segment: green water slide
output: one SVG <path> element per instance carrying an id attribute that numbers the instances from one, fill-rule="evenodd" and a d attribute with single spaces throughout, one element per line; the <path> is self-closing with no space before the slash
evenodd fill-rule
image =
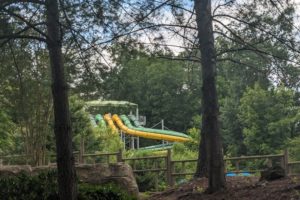
<path id="1" fill-rule="evenodd" d="M 173 143 L 170 143 L 166 144 L 162 144 L 149 146 L 145 147 L 139 148 L 139 150 L 153 150 L 157 151 L 162 150 L 171 149 L 173 145 Z"/>
<path id="2" fill-rule="evenodd" d="M 104 119 L 101 114 L 97 114 L 95 117 L 95 120 L 99 127 L 104 128 L 106 128 L 106 123 Z"/>
<path id="3" fill-rule="evenodd" d="M 179 132 L 174 131 L 166 130 L 155 129 L 142 127 L 134 117 L 135 116 L 130 116 L 134 124 L 134 126 L 132 125 L 130 121 L 126 115 L 121 115 L 120 117 L 125 125 L 129 128 L 135 130 L 139 131 L 155 133 L 165 135 L 175 136 L 183 138 L 187 138 L 189 139 L 191 138 L 187 135 Z"/>
<path id="4" fill-rule="evenodd" d="M 133 122 L 134 126 L 138 128 L 143 128 L 143 126 L 141 126 L 139 122 L 134 115 L 128 115 L 129 119 Z"/>

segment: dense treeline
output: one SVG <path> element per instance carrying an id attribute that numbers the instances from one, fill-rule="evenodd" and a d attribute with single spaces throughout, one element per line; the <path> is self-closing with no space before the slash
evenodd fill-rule
<path id="1" fill-rule="evenodd" d="M 251 52 L 230 52 L 231 57 L 239 57 L 241 62 L 249 63 L 257 68 L 228 61 L 220 62 L 218 66 L 217 86 L 219 94 L 221 117 L 223 144 L 226 154 L 234 156 L 239 155 L 262 154 L 273 153 L 284 148 L 290 139 L 295 139 L 300 134 L 299 93 L 299 84 L 295 77 L 300 71 L 291 64 L 287 64 L 288 73 L 276 76 L 269 68 L 275 64 L 285 65 L 282 63 L 275 63 L 271 60 L 267 61 Z M 166 127 L 180 131 L 187 131 L 194 126 L 199 129 L 199 124 L 192 123 L 194 118 L 200 117 L 201 105 L 200 99 L 201 93 L 201 82 L 199 78 L 201 71 L 196 63 L 189 61 L 182 61 L 167 59 L 173 55 L 169 52 L 165 53 L 165 58 L 158 58 L 153 54 L 149 54 L 150 50 L 142 46 L 133 46 L 120 45 L 112 47 L 111 52 L 115 66 L 103 77 L 102 92 L 104 99 L 127 100 L 139 104 L 141 114 L 147 116 L 147 123 L 149 127 L 164 118 Z M 38 48 L 32 53 L 20 51 L 18 47 L 11 46 L 1 53 L 1 88 L 1 133 L 1 152 L 6 154 L 11 153 L 24 153 L 32 155 L 35 163 L 43 163 L 45 151 L 54 151 L 54 145 L 52 133 L 53 127 L 52 104 L 50 91 L 49 74 L 47 67 L 47 59 L 43 51 Z M 91 139 L 97 137 L 97 131 L 92 131 L 88 114 L 83 111 L 84 99 L 90 99 L 94 96 L 87 98 L 83 95 L 82 100 L 75 96 L 70 100 L 74 135 L 75 148 L 79 149 L 81 136 Z M 231 41 L 217 40 L 217 46 L 221 47 L 234 45 Z M 100 147 L 87 140 L 87 146 L 94 150 Z M 269 44 L 268 48 L 276 50 L 277 45 Z M 77 93 L 81 91 L 79 86 L 71 90 Z M 80 93 L 84 95 L 85 88 Z M 178 56 L 185 56 L 184 52 Z M 69 73 L 70 80 L 73 73 Z M 29 45 L 25 43 L 19 45 Z M 100 96 L 96 92 L 95 96 Z"/>
<path id="2" fill-rule="evenodd" d="M 84 109 L 84 101 L 99 98 L 131 101 L 139 104 L 141 114 L 147 116 L 148 127 L 163 119 L 168 128 L 198 135 L 202 125 L 200 154 L 199 163 L 205 163 L 209 172 L 214 169 L 221 174 L 211 173 L 209 179 L 217 183 L 224 175 L 221 146 L 219 138 L 219 115 L 225 155 L 242 155 L 275 153 L 287 146 L 291 148 L 295 157 L 299 140 L 299 74 L 299 40 L 294 23 L 295 9 L 291 2 L 255 1 L 240 2 L 232 1 L 225 1 L 211 10 L 211 1 L 194 0 L 194 5 L 173 1 L 160 4 L 155 1 L 129 2 L 71 1 L 1 1 L 0 8 L 0 66 L 0 154 L 29 154 L 33 165 L 45 164 L 49 153 L 65 154 L 56 161 L 61 164 L 60 183 L 63 187 L 63 181 L 69 181 L 69 185 L 75 196 L 75 178 L 71 140 L 73 136 L 73 150 L 83 149 L 84 145 L 87 151 L 116 149 L 120 143 L 117 137 L 112 137 L 106 132 L 92 126 L 88 113 Z M 179 41 L 177 47 L 183 45 L 180 52 L 173 52 L 166 43 L 165 35 L 171 34 Z M 141 31 L 150 38 L 147 46 L 141 39 Z M 66 78 L 72 95 L 68 101 Z M 111 139 L 113 145 L 107 145 L 104 139 Z M 64 178 L 64 169 L 72 175 Z M 226 186 L 222 183 L 216 190 Z M 55 132 L 56 146 L 52 133 Z M 70 120 L 74 126 L 71 132 Z"/>

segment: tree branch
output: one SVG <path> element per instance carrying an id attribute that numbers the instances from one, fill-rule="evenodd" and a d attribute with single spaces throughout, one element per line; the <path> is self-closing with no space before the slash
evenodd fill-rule
<path id="1" fill-rule="evenodd" d="M 160 56 L 155 56 L 158 58 L 172 60 L 183 61 L 187 61 L 199 63 L 201 62 L 201 59 L 200 58 L 194 59 L 193 59 L 190 57 L 174 57 Z"/>
<path id="2" fill-rule="evenodd" d="M 247 66 L 255 70 L 260 72 L 265 73 L 265 71 L 258 68 L 252 65 L 242 62 L 241 62 L 237 60 L 235 60 L 231 58 L 224 58 L 220 59 L 217 59 L 217 62 L 222 62 L 229 61 L 233 63 L 238 64 L 242 66 Z"/>
<path id="3" fill-rule="evenodd" d="M 240 40 L 240 41 L 234 39 L 229 37 L 225 34 L 221 32 L 218 33 L 226 37 L 234 42 L 236 42 L 242 45 L 246 45 L 250 47 L 251 50 L 259 55 L 263 54 L 266 55 L 282 60 L 283 60 L 299 65 L 299 63 L 295 61 L 286 58 L 280 57 L 282 56 L 275 55 L 271 53 L 269 53 L 259 49 L 248 42 L 245 41 L 245 40 L 235 33 L 229 28 L 224 24 L 218 20 L 214 19 L 212 19 L 222 25 L 223 27 L 229 31 L 232 35 Z"/>
<path id="4" fill-rule="evenodd" d="M 280 38 L 275 35 L 269 31 L 266 30 L 260 27 L 254 25 L 244 20 L 236 18 L 236 17 L 230 15 L 224 14 L 220 14 L 212 16 L 215 18 L 216 17 L 226 17 L 237 21 L 248 25 L 249 26 L 259 30 L 262 32 L 267 34 L 271 36 L 278 41 L 289 48 L 293 51 L 298 52 L 296 53 L 300 53 L 300 51 L 296 49 L 287 43 L 287 42 L 291 42 L 292 41 L 287 41 L 282 38 Z M 216 19 L 212 19 L 215 21 L 216 21 Z M 227 26 L 225 25 L 223 24 L 223 26 Z"/>
<path id="5" fill-rule="evenodd" d="M 23 17 L 15 13 L 10 11 L 10 10 L 3 8 L 5 7 L 0 6 L 0 9 L 7 13 L 8 15 L 13 16 L 13 17 L 18 19 L 26 24 L 26 25 L 34 30 L 46 38 L 48 38 L 47 34 L 43 32 L 39 29 L 34 26 L 36 25 L 34 25 Z"/>
<path id="6" fill-rule="evenodd" d="M 10 41 L 10 40 L 17 39 L 26 39 L 37 40 L 42 42 L 46 42 L 46 39 L 36 36 L 28 35 L 18 35 L 13 34 L 9 35 L 0 35 L 0 40 L 6 39 L 5 40 L 5 42 L 4 40 L 1 44 L 0 42 L 0 47 L 4 45 Z"/>
<path id="7" fill-rule="evenodd" d="M 0 2 L 0 6 L 4 6 L 3 7 L 13 4 L 18 3 L 32 3 L 37 4 L 44 5 L 44 2 L 40 0 L 1 0 Z"/>

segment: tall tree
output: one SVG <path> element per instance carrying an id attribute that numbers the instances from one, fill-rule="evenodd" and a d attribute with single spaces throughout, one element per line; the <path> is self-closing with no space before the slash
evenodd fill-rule
<path id="1" fill-rule="evenodd" d="M 59 6 L 57 0 L 36 1 L 28 0 L 23 1 L 19 0 L 7 1 L 5 0 L 0 3 L 0 12 L 17 19 L 26 25 L 24 29 L 16 33 L 0 35 L 0 38 L 6 43 L 12 39 L 32 39 L 44 42 L 47 44 L 49 52 L 49 57 L 52 76 L 52 90 L 54 109 L 54 129 L 56 140 L 57 162 L 59 193 L 60 199 L 68 199 L 72 200 L 77 198 L 76 179 L 74 161 L 74 157 L 72 153 L 72 141 L 69 108 L 67 91 L 68 87 L 65 78 L 62 51 L 62 38 L 60 26 L 59 11 Z M 19 13 L 13 11 L 19 11 L 16 7 L 7 8 L 12 4 L 16 4 L 20 3 L 30 3 L 32 7 L 37 7 L 37 11 L 42 8 L 39 6 L 44 6 L 46 11 L 46 23 L 47 33 L 37 27 L 39 23 L 35 24 L 31 22 L 31 18 L 28 20 Z M 28 29 L 32 29 L 37 32 L 38 35 L 23 35 Z"/>
<path id="2" fill-rule="evenodd" d="M 201 137 L 204 142 L 202 142 L 199 148 L 198 170 L 204 168 L 199 166 L 203 165 L 202 161 L 206 159 L 208 171 L 209 182 L 208 191 L 210 192 L 214 192 L 226 187 L 223 156 L 219 126 L 219 115 L 218 100 L 216 86 L 216 55 L 215 51 L 211 10 L 211 0 L 195 0 L 196 22 L 197 20 L 198 36 L 201 55 L 202 77 L 202 118 L 202 122 Z M 197 174 L 201 175 L 202 171 L 198 171 Z"/>
<path id="3" fill-rule="evenodd" d="M 68 86 L 65 79 L 62 49 L 62 38 L 60 28 L 59 9 L 57 0 L 46 0 L 45 4 L 47 23 L 47 30 L 48 34 L 47 43 L 49 54 L 50 65 L 52 74 L 52 91 L 54 107 L 54 131 L 56 140 L 57 163 L 59 191 L 60 199 L 71 199 L 69 200 L 77 199 L 76 176 L 74 164 L 74 157 L 72 151 L 72 138 L 70 117 L 68 97 Z"/>

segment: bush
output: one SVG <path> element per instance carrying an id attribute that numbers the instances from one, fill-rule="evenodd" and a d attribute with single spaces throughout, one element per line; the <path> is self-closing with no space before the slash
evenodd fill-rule
<path id="1" fill-rule="evenodd" d="M 113 184 L 99 185 L 84 184 L 80 184 L 79 187 L 79 191 L 78 200 L 134 200 L 135 198 L 129 195 L 120 188 L 120 187 Z"/>
<path id="2" fill-rule="evenodd" d="M 58 200 L 58 189 L 56 180 L 57 176 L 56 171 L 50 171 L 46 173 L 41 173 L 36 176 L 30 176 L 23 173 L 15 177 L 5 178 L 0 178 L 0 199 L 11 200 Z M 120 187 L 113 184 L 100 185 L 96 185 L 81 183 L 78 189 L 78 200 L 134 200 L 135 198 L 131 197 L 124 191 Z"/>
<path id="3" fill-rule="evenodd" d="M 140 172 L 136 174 L 135 175 L 136 181 L 141 192 L 150 191 L 164 190 L 166 187 L 166 179 L 165 172 Z M 136 170 L 148 169 L 157 168 L 165 168 L 165 163 L 164 158 L 159 158 L 161 159 L 149 160 L 140 160 L 130 161 L 127 163 L 131 166 L 134 166 Z M 142 157 L 157 156 L 166 155 L 166 151 L 165 150 L 161 151 L 149 150 L 141 150 L 137 151 L 127 151 L 126 153 L 126 157 L 129 158 Z"/>
<path id="4" fill-rule="evenodd" d="M 29 176 L 23 173 L 15 177 L 5 178 L 0 178 L 0 199 L 15 200 L 20 200 L 18 199 L 27 200 L 33 200 L 38 199 L 53 200 L 58 199 L 58 192 L 56 181 L 56 171 L 50 171 L 47 173 L 42 173 L 37 176 Z"/>

